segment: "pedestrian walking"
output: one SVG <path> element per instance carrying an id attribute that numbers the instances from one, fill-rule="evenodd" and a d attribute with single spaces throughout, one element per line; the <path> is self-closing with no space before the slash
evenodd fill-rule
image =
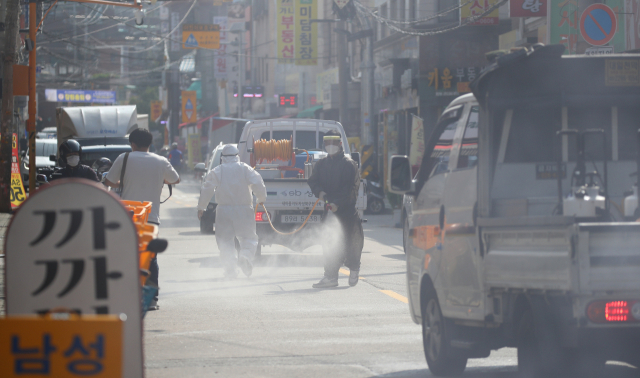
<path id="1" fill-rule="evenodd" d="M 81 164 L 82 147 L 76 140 L 70 139 L 61 144 L 59 148 L 59 165 L 63 168 L 56 171 L 51 177 L 52 180 L 63 178 L 82 178 L 97 182 L 100 181 L 97 176 L 95 171 L 88 166 Z"/>
<path id="2" fill-rule="evenodd" d="M 183 153 L 178 149 L 178 145 L 175 141 L 172 145 L 171 151 L 168 153 L 169 160 L 174 169 L 179 172 L 181 171 L 183 162 Z"/>
<path id="3" fill-rule="evenodd" d="M 225 145 L 222 150 L 222 163 L 216 167 L 205 176 L 202 187 L 198 207 L 199 220 L 214 194 L 217 202 L 215 224 L 216 241 L 220 252 L 220 256 L 225 268 L 225 278 L 236 278 L 238 264 L 246 276 L 252 275 L 253 262 L 259 240 L 256 231 L 256 224 L 252 193 L 257 197 L 257 204 L 265 203 L 266 199 L 266 188 L 260 174 L 247 164 L 240 162 L 238 155 L 238 149 L 232 145 Z M 238 239 L 240 246 L 239 256 L 236 258 L 235 239 Z"/>
<path id="4" fill-rule="evenodd" d="M 315 196 L 326 203 L 326 212 L 323 218 L 323 229 L 322 242 L 324 261 L 324 277 L 317 283 L 313 284 L 313 288 L 325 288 L 338 286 L 339 269 L 343 264 L 350 269 L 349 286 L 355 286 L 358 282 L 361 256 L 364 240 L 364 235 L 361 220 L 356 205 L 360 181 L 356 162 L 344 153 L 340 134 L 336 132 L 329 132 L 323 137 L 324 147 L 328 156 L 315 164 L 312 174 L 308 181 L 309 186 Z"/>
<path id="5" fill-rule="evenodd" d="M 145 129 L 135 129 L 129 136 L 132 152 L 124 153 L 117 157 L 107 175 L 104 183 L 113 188 L 120 188 L 121 199 L 135 201 L 147 201 L 152 202 L 152 208 L 148 218 L 148 223 L 159 225 L 160 221 L 159 213 L 161 192 L 164 184 L 176 184 L 180 182 L 179 175 L 166 158 L 149 152 L 149 148 L 153 139 L 152 133 Z M 150 274 L 146 284 L 158 287 L 159 268 L 156 257 L 151 261 Z M 150 309 L 157 309 L 157 296 L 152 303 Z"/>

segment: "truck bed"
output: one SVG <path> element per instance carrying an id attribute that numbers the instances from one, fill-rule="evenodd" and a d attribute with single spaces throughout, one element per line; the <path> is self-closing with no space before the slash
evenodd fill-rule
<path id="1" fill-rule="evenodd" d="M 513 289 L 559 291 L 590 295 L 595 292 L 616 292 L 637 291 L 640 285 L 640 223 L 633 222 L 617 223 L 573 223 L 571 217 L 519 217 L 517 218 L 500 218 L 478 219 L 484 250 L 484 269 L 485 282 L 488 289 Z"/>

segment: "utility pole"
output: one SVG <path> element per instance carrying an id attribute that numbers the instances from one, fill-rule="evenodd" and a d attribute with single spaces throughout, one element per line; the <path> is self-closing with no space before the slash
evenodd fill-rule
<path id="1" fill-rule="evenodd" d="M 29 53 L 29 89 L 28 112 L 29 116 L 26 127 L 29 138 L 29 193 L 34 193 L 36 189 L 36 145 L 35 141 L 36 131 L 36 115 L 37 111 L 36 92 L 36 34 L 38 26 L 37 23 L 37 3 L 32 0 L 29 4 L 29 38 L 32 44 Z"/>
<path id="2" fill-rule="evenodd" d="M 345 123 L 348 121 L 348 93 L 349 69 L 346 62 L 348 45 L 346 35 L 340 32 L 336 34 L 336 51 L 339 75 L 339 120 L 343 127 L 346 127 Z M 342 20 L 338 22 L 338 29 L 346 30 L 346 22 Z"/>
<path id="3" fill-rule="evenodd" d="M 12 147 L 12 139 L 14 112 L 13 99 L 13 66 L 16 60 L 16 51 L 19 28 L 18 20 L 20 9 L 20 0 L 6 0 L 6 7 L 4 53 L 3 59 L 2 112 L 0 150 L 0 179 L 2 180 L 0 184 L 0 212 L 4 213 L 8 213 L 12 212 L 10 199 L 11 181 Z"/>
<path id="4" fill-rule="evenodd" d="M 368 28 L 371 32 L 366 42 L 366 53 L 365 58 L 361 63 L 361 70 L 363 74 L 361 85 L 361 145 L 371 145 L 375 139 L 372 134 L 372 122 L 374 115 L 375 85 L 375 78 L 374 73 L 375 69 L 374 58 L 374 37 L 370 17 L 364 16 Z"/>

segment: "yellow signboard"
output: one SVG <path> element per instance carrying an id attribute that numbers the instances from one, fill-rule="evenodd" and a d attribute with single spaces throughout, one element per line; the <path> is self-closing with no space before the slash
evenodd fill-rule
<path id="1" fill-rule="evenodd" d="M 287 64 L 294 62 L 295 31 L 294 30 L 295 19 L 294 14 L 294 5 L 293 0 L 282 0 L 277 2 L 277 51 L 278 63 Z"/>
<path id="2" fill-rule="evenodd" d="M 17 134 L 13 132 L 12 137 L 12 154 L 11 175 L 10 198 L 12 209 L 19 207 L 26 199 L 25 192 L 23 185 L 22 178 L 20 170 L 20 157 L 18 151 L 18 141 Z"/>
<path id="3" fill-rule="evenodd" d="M 0 318 L 0 378 L 45 377 L 68 378 L 75 377 L 122 378 L 122 360 L 123 324 L 117 315 L 97 315 L 71 316 L 69 320 L 58 320 L 50 317 L 26 316 Z"/>
<path id="4" fill-rule="evenodd" d="M 295 0 L 294 18 L 295 20 L 295 65 L 317 65 L 317 60 L 318 56 L 317 49 L 317 37 L 318 35 L 316 22 L 312 23 L 311 20 L 320 18 L 317 11 L 319 0 Z"/>
<path id="5" fill-rule="evenodd" d="M 188 142 L 187 146 L 188 150 L 188 164 L 192 169 L 196 162 L 201 162 L 201 141 L 200 134 L 188 134 Z"/>
<path id="6" fill-rule="evenodd" d="M 460 11 L 461 22 L 465 22 L 468 18 L 476 16 L 484 13 L 491 7 L 498 3 L 499 0 L 474 0 L 463 6 Z M 499 9 L 497 7 L 487 14 L 467 24 L 468 25 L 499 25 Z"/>
<path id="7" fill-rule="evenodd" d="M 182 100 L 182 123 L 192 123 L 197 121 L 197 91 L 183 91 L 181 96 Z"/>
<path id="8" fill-rule="evenodd" d="M 219 25 L 211 24 L 188 24 L 182 26 L 182 49 L 195 49 L 199 48 L 216 49 L 220 48 L 220 30 Z"/>
<path id="9" fill-rule="evenodd" d="M 151 101 L 150 108 L 150 113 L 151 119 L 154 123 L 162 114 L 162 101 L 157 100 L 155 101 Z"/>

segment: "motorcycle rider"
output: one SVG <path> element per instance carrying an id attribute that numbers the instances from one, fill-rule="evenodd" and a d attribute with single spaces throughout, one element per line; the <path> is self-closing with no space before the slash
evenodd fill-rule
<path id="1" fill-rule="evenodd" d="M 82 152 L 82 147 L 78 142 L 72 139 L 69 139 L 61 144 L 59 148 L 59 164 L 62 169 L 57 170 L 52 176 L 52 180 L 63 178 L 82 178 L 98 182 L 100 182 L 94 170 L 87 166 L 80 163 Z"/>
<path id="2" fill-rule="evenodd" d="M 110 169 L 112 165 L 112 161 L 109 158 L 103 157 L 94 162 L 91 167 L 96 173 L 98 177 L 101 182 L 104 182 L 104 178 L 106 174 Z"/>

